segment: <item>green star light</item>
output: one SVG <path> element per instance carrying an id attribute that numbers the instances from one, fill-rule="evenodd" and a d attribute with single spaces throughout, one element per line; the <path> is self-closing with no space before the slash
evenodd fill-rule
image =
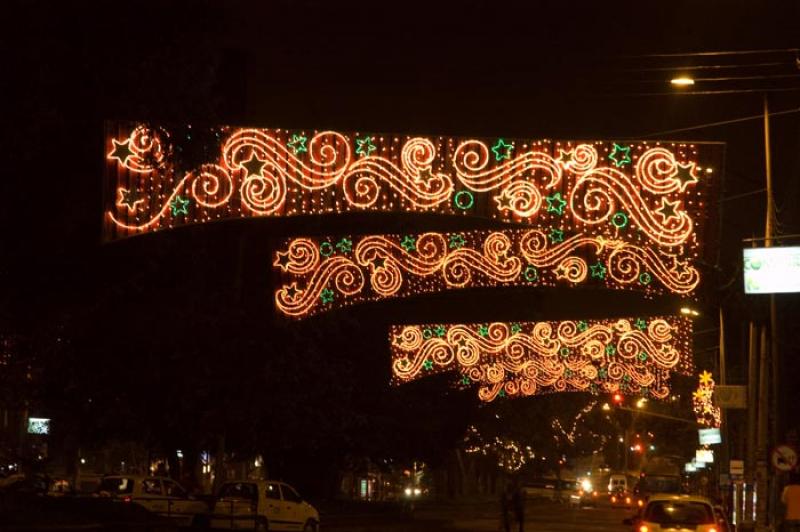
<path id="1" fill-rule="evenodd" d="M 590 266 L 591 272 L 591 278 L 605 279 L 606 273 L 606 267 L 599 261 L 595 264 Z"/>
<path id="2" fill-rule="evenodd" d="M 587 330 L 588 328 L 588 324 L 586 321 L 582 320 L 578 322 L 577 327 L 579 331 L 583 332 Z"/>
<path id="3" fill-rule="evenodd" d="M 564 231 L 560 229 L 556 228 L 551 228 L 549 235 L 552 243 L 556 243 L 563 242 L 564 238 Z"/>
<path id="4" fill-rule="evenodd" d="M 410 252 L 416 249 L 416 238 L 410 235 L 406 235 L 401 242 L 401 247 L 408 252 Z"/>
<path id="5" fill-rule="evenodd" d="M 520 324 L 518 323 L 514 323 L 513 325 L 512 323 L 511 330 L 512 334 L 517 334 L 521 332 L 522 328 Z"/>
<path id="6" fill-rule="evenodd" d="M 327 288 L 323 289 L 320 295 L 321 300 L 323 304 L 328 304 L 333 302 L 334 298 L 334 292 L 330 289 Z"/>
<path id="7" fill-rule="evenodd" d="M 443 325 L 439 325 L 434 328 L 434 333 L 437 337 L 441 337 L 445 336 L 447 330 Z"/>
<path id="8" fill-rule="evenodd" d="M 488 326 L 484 325 L 482 325 L 478 327 L 478 333 L 479 335 L 484 337 L 488 336 L 489 330 L 488 331 Z"/>
<path id="9" fill-rule="evenodd" d="M 429 371 L 433 369 L 433 361 L 429 359 L 423 362 L 423 366 L 425 370 Z"/>
<path id="10" fill-rule="evenodd" d="M 501 138 L 499 138 L 496 144 L 491 148 L 494 153 L 495 159 L 498 162 L 505 159 L 510 159 L 511 153 L 513 149 L 513 144 L 508 144 Z"/>
<path id="11" fill-rule="evenodd" d="M 176 195 L 170 205 L 172 216 L 184 215 L 188 215 L 188 207 L 191 200 L 182 198 L 180 195 Z"/>
<path id="12" fill-rule="evenodd" d="M 347 238 L 343 238 L 336 244 L 336 248 L 343 253 L 347 253 L 351 251 L 353 242 Z"/>
<path id="13" fill-rule="evenodd" d="M 297 134 L 293 134 L 291 140 L 286 144 L 293 152 L 296 155 L 300 153 L 307 152 L 306 143 L 307 139 L 305 136 Z"/>
<path id="14" fill-rule="evenodd" d="M 368 156 L 377 149 L 373 142 L 373 137 L 366 136 L 365 138 L 356 139 L 357 145 L 356 153 L 362 156 Z"/>
<path id="15" fill-rule="evenodd" d="M 606 345 L 605 350 L 606 354 L 610 356 L 614 355 L 616 352 L 616 348 L 613 344 L 610 344 Z"/>
<path id="16" fill-rule="evenodd" d="M 471 383 L 471 379 L 467 376 L 463 376 L 461 380 L 461 384 L 466 385 L 470 385 Z"/>
<path id="17" fill-rule="evenodd" d="M 631 148 L 630 146 L 624 147 L 618 144 L 614 143 L 612 153 L 608 157 L 615 165 L 618 169 L 627 164 L 631 162 L 630 154 Z"/>
<path id="18" fill-rule="evenodd" d="M 450 236 L 449 241 L 449 245 L 450 249 L 458 249 L 464 246 L 466 241 L 464 237 L 460 234 L 454 234 Z"/>
<path id="19" fill-rule="evenodd" d="M 559 215 L 563 215 L 565 206 L 568 204 L 561 196 L 561 192 L 555 192 L 554 194 L 550 195 L 545 198 L 548 204 L 547 212 L 553 212 Z"/>
<path id="20" fill-rule="evenodd" d="M 641 331 L 644 331 L 647 327 L 647 323 L 644 319 L 640 318 L 637 318 L 634 323 L 634 326 Z"/>

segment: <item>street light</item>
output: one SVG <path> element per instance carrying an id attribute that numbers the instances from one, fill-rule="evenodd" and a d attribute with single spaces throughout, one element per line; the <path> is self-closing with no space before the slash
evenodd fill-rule
<path id="1" fill-rule="evenodd" d="M 678 87 L 685 87 L 695 85 L 695 80 L 687 76 L 679 76 L 670 80 L 671 84 Z"/>
<path id="2" fill-rule="evenodd" d="M 699 311 L 689 307 L 682 307 L 680 310 L 681 314 L 688 316 L 691 316 L 696 317 L 700 315 Z"/>

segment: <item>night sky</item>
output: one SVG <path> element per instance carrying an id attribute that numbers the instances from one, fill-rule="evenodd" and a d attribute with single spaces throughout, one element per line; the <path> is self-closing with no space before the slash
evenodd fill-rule
<path id="1" fill-rule="evenodd" d="M 132 367 L 144 382 L 178 345 L 191 344 L 197 360 L 230 356 L 231 337 L 265 339 L 342 330 L 341 337 L 328 343 L 331 357 L 350 368 L 352 382 L 380 391 L 389 378 L 386 324 L 401 322 L 559 319 L 673 312 L 678 304 L 668 298 L 645 302 L 636 294 L 593 291 L 480 290 L 371 304 L 294 325 L 273 315 L 270 257 L 274 245 L 288 235 L 492 227 L 492 221 L 422 216 L 353 216 L 224 222 L 137 237 L 109 244 L 102 244 L 103 120 L 151 120 L 165 123 L 224 124 L 491 137 L 709 140 L 727 142 L 722 198 L 763 189 L 763 136 L 760 120 L 683 132 L 672 130 L 761 113 L 761 94 L 673 95 L 667 81 L 673 72 L 644 69 L 712 63 L 783 62 L 769 73 L 800 74 L 789 53 L 713 58 L 648 56 L 699 51 L 796 48 L 800 34 L 799 2 L 481 2 L 349 2 L 298 0 L 294 1 L 57 2 L 13 1 L 5 4 L 0 40 L 3 54 L 2 166 L 0 228 L 0 331 L 79 345 L 70 356 L 90 356 L 99 379 L 123 378 Z M 721 202 L 719 247 L 707 260 L 718 266 L 708 277 L 699 306 L 708 310 L 696 329 L 714 328 L 717 301 L 723 300 L 730 315 L 731 380 L 743 379 L 744 344 L 739 325 L 752 316 L 764 319 L 764 301 L 745 299 L 740 286 L 741 238 L 763 235 L 764 194 Z M 780 234 L 800 234 L 800 119 L 791 114 L 772 119 L 773 157 Z M 798 298 L 780 296 L 783 367 L 796 373 Z M 800 88 L 800 77 L 705 85 L 711 89 Z M 799 107 L 800 90 L 769 93 L 773 111 Z M 292 374 L 292 387 L 313 388 L 323 370 Z M 696 338 L 699 349 L 716 345 L 715 333 Z M 263 357 L 290 356 L 277 348 Z M 698 357 L 698 364 L 713 364 L 713 357 Z"/>

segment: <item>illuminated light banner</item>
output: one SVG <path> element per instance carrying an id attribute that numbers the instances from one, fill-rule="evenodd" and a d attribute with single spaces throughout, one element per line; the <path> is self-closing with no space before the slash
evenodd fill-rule
<path id="1" fill-rule="evenodd" d="M 393 384 L 402 384 L 437 373 L 452 372 L 458 373 L 460 385 L 479 384 L 479 398 L 487 402 L 499 397 L 526 396 L 557 392 L 624 393 L 663 399 L 670 394 L 669 380 L 672 372 L 690 374 L 692 370 L 691 343 L 692 323 L 687 318 L 665 317 L 579 321 L 467 324 L 396 325 L 391 327 L 389 338 L 391 343 Z"/>
<path id="2" fill-rule="evenodd" d="M 471 287 L 518 286 L 595 286 L 613 289 L 632 289 L 644 291 L 646 295 L 666 294 L 692 295 L 700 280 L 700 274 L 690 258 L 653 246 L 644 246 L 625 241 L 619 233 L 610 238 L 602 235 L 566 234 L 562 230 L 512 229 L 503 231 L 481 230 L 461 232 L 356 236 L 290 239 L 283 250 L 276 251 L 273 264 L 282 279 L 275 293 L 276 308 L 281 314 L 298 318 L 356 303 Z"/>
<path id="3" fill-rule="evenodd" d="M 186 225 L 228 219 L 378 211 L 482 216 L 531 225 L 542 230 L 614 238 L 623 233 L 628 241 L 660 247 L 680 255 L 694 255 L 700 250 L 706 208 L 709 203 L 711 170 L 720 167 L 723 146 L 716 144 L 640 142 L 566 141 L 405 136 L 375 133 L 221 127 L 213 128 L 171 128 L 132 123 L 109 123 L 106 136 L 106 180 L 104 237 L 108 240 Z"/>

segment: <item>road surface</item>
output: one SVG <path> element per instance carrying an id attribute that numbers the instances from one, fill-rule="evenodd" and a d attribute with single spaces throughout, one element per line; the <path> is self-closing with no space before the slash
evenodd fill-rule
<path id="1" fill-rule="evenodd" d="M 412 517 L 396 513 L 371 514 L 340 516 L 322 516 L 322 529 L 326 531 L 345 532 L 431 532 L 435 531 L 450 532 L 499 532 L 500 528 L 499 504 L 490 503 L 456 504 L 428 502 L 419 506 Z M 563 505 L 548 503 L 527 503 L 525 530 L 531 532 L 631 532 L 631 527 L 622 525 L 622 520 L 632 514 L 629 510 L 615 509 L 607 507 L 576 509 Z M 519 530 L 512 524 L 512 530 Z"/>

